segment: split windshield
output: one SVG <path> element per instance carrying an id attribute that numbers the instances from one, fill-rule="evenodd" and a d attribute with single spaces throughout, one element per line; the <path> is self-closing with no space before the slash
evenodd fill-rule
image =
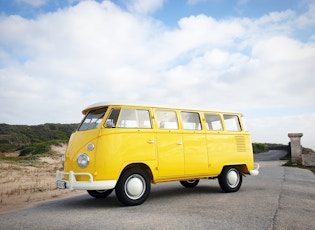
<path id="1" fill-rule="evenodd" d="M 94 129 L 98 128 L 102 120 L 107 109 L 107 107 L 99 109 L 90 111 L 85 117 L 80 125 L 78 130 L 81 131 Z"/>

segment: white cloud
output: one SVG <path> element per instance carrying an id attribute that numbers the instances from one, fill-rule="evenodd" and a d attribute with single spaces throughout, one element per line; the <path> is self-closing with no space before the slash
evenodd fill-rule
<path id="1" fill-rule="evenodd" d="M 165 0 L 124 0 L 124 2 L 128 9 L 129 10 L 134 13 L 145 14 L 149 14 L 154 12 L 162 7 Z"/>
<path id="2" fill-rule="evenodd" d="M 296 16 L 295 12 L 291 10 L 285 10 L 287 11 L 279 12 L 272 12 L 267 15 L 263 16 L 257 20 L 257 23 L 264 25 L 264 24 L 269 23 L 277 23 L 287 21 L 294 19 Z"/>
<path id="3" fill-rule="evenodd" d="M 311 40 L 307 42 L 298 40 L 290 36 L 303 16 L 291 11 L 269 14 L 258 19 L 238 18 L 219 21 L 206 15 L 200 15 L 182 18 L 178 23 L 178 29 L 169 29 L 160 22 L 146 16 L 140 16 L 123 10 L 109 1 L 102 2 L 82 1 L 77 5 L 44 15 L 32 20 L 22 18 L 18 16 L 1 16 L 0 21 L 0 31 L 7 31 L 0 34 L 0 87 L 1 105 L 0 122 L 15 124 L 35 124 L 49 122 L 67 123 L 80 121 L 81 117 L 80 110 L 89 104 L 99 101 L 124 100 L 164 104 L 171 104 L 175 106 L 196 107 L 211 109 L 246 111 L 259 109 L 308 107 L 314 112 L 315 100 L 315 82 L 314 78 L 315 42 Z M 275 141 L 287 142 L 287 133 L 292 131 L 294 120 L 300 128 L 296 131 L 305 133 L 305 139 L 310 143 L 310 136 L 315 136 L 309 125 L 314 121 L 313 112 L 306 114 L 301 112 L 307 122 L 297 116 L 260 119 L 249 118 L 248 128 L 252 128 L 254 140 L 260 141 L 269 140 L 268 133 L 272 132 Z M 142 2 L 146 12 L 159 7 L 162 1 Z M 273 132 L 272 129 L 276 124 L 281 125 L 283 132 Z M 134 5 L 141 2 L 133 1 Z"/>
<path id="4" fill-rule="evenodd" d="M 304 14 L 300 16 L 296 19 L 296 23 L 299 29 L 300 28 L 306 28 L 310 26 L 314 26 L 315 24 L 315 3 L 313 2 L 312 1 L 309 5 L 308 11 Z"/>

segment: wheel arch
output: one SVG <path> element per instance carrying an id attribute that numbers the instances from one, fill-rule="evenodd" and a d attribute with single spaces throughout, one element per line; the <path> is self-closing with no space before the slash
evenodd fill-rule
<path id="1" fill-rule="evenodd" d="M 146 172 L 150 179 L 151 184 L 153 180 L 153 175 L 151 170 L 149 166 L 147 164 L 143 163 L 131 163 L 127 165 L 126 165 L 122 171 L 121 170 L 120 176 L 127 170 L 131 168 L 139 168 Z"/>
<path id="2" fill-rule="evenodd" d="M 244 162 L 243 164 L 238 164 L 224 165 L 222 168 L 220 173 L 222 172 L 224 168 L 229 167 L 238 167 L 240 170 L 242 174 L 249 174 L 249 171 L 247 166 Z"/>
<path id="3" fill-rule="evenodd" d="M 239 166 L 242 173 L 243 174 L 249 174 L 249 170 L 247 166 L 247 164 L 243 164 L 239 165 Z"/>

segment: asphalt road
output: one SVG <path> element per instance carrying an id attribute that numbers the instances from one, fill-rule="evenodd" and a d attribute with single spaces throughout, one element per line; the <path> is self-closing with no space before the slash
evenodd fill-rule
<path id="1" fill-rule="evenodd" d="M 283 157 L 287 154 L 285 151 L 274 150 L 270 150 L 270 151 L 262 153 L 256 154 L 254 155 L 255 161 L 259 162 L 260 161 L 277 161 Z"/>
<path id="2" fill-rule="evenodd" d="M 154 184 L 149 198 L 143 205 L 132 207 L 123 207 L 117 201 L 114 193 L 106 199 L 99 200 L 92 198 L 88 195 L 83 195 L 44 203 L 31 208 L 0 215 L 0 229 L 126 229 L 238 229 L 315 229 L 315 175 L 310 171 L 296 168 L 282 167 L 280 161 L 263 161 L 267 159 L 273 159 L 275 154 L 279 157 L 284 152 L 272 152 L 261 154 L 256 156 L 261 166 L 259 176 L 255 177 L 248 176 L 244 178 L 242 188 L 236 193 L 224 193 L 220 190 L 217 180 L 202 180 L 196 188 L 188 189 L 181 186 L 178 182 Z"/>

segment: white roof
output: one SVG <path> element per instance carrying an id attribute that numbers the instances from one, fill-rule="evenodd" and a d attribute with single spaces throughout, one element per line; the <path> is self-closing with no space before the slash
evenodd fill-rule
<path id="1" fill-rule="evenodd" d="M 111 105 L 118 105 L 137 106 L 146 106 L 160 108 L 165 108 L 184 109 L 190 110 L 205 111 L 212 111 L 221 112 L 234 113 L 241 114 L 238 112 L 231 112 L 219 110 L 215 110 L 211 109 L 212 110 L 201 108 L 192 107 L 188 108 L 184 106 L 182 107 L 183 106 L 165 105 L 168 103 L 166 103 L 163 105 L 152 104 L 144 103 L 128 103 L 125 101 L 102 101 L 104 102 L 100 102 L 92 104 L 86 107 L 82 112 L 85 116 L 86 112 L 93 108 L 99 108 Z"/>

